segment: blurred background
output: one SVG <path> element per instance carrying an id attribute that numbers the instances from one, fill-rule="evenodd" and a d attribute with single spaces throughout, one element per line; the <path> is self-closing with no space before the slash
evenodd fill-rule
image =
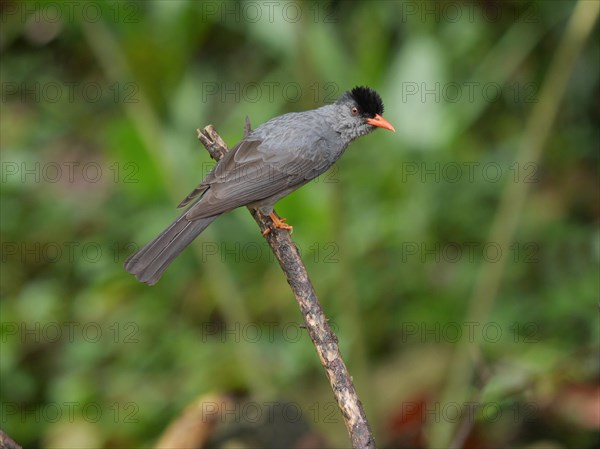
<path id="1" fill-rule="evenodd" d="M 345 427 L 286 280 L 248 211 L 242 208 L 218 219 L 150 288 L 123 271 L 122 262 L 177 217 L 176 206 L 214 165 L 194 131 L 212 123 L 230 146 L 241 139 L 246 115 L 255 127 L 276 115 L 320 107 L 357 85 L 370 85 L 380 93 L 396 133 L 378 131 L 355 142 L 333 169 L 282 201 L 275 208 L 295 226 L 293 234 L 339 343 L 380 448 L 462 447 L 597 448 L 600 415 L 599 320 L 599 46 L 596 1 L 509 2 L 491 1 L 254 2 L 114 1 L 40 2 L 1 2 L 1 322 L 1 429 L 26 448 L 126 448 L 166 446 L 187 447 L 350 447 Z M 193 424 L 185 444 L 177 427 L 165 430 L 179 416 Z"/>

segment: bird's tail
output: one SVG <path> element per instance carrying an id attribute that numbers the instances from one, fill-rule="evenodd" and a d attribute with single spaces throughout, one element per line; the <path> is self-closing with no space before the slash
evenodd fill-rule
<path id="1" fill-rule="evenodd" d="M 187 210 L 174 222 L 158 236 L 139 251 L 128 258 L 125 262 L 125 269 L 136 277 L 140 281 L 150 285 L 155 284 L 160 278 L 162 274 L 172 262 L 191 242 L 215 220 L 219 215 L 192 220 L 186 218 Z"/>

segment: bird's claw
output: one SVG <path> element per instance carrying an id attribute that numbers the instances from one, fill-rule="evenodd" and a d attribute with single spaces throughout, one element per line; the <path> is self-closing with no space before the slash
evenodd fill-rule
<path id="1" fill-rule="evenodd" d="M 293 226 L 290 225 L 286 223 L 285 224 L 286 218 L 279 218 L 276 214 L 272 213 L 268 215 L 271 219 L 273 223 L 273 228 L 281 229 L 285 230 L 290 231 L 290 234 L 293 230 Z M 271 227 L 267 227 L 262 233 L 263 237 L 267 236 L 271 231 Z"/>

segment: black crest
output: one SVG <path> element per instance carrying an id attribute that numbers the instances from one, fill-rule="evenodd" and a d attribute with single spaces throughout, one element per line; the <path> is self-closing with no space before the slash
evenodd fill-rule
<path id="1" fill-rule="evenodd" d="M 377 114 L 381 115 L 384 111 L 384 106 L 380 95 L 374 90 L 365 86 L 357 86 L 351 90 L 350 94 L 352 98 L 356 103 L 362 115 L 364 115 L 372 118 Z"/>

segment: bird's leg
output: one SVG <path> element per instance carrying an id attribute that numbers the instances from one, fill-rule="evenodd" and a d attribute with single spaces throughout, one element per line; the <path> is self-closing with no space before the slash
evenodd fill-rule
<path id="1" fill-rule="evenodd" d="M 269 215 L 273 223 L 273 227 L 279 229 L 287 230 L 291 232 L 292 232 L 293 228 L 292 226 L 286 223 L 285 222 L 286 218 L 280 218 L 273 212 L 272 211 Z M 271 231 L 271 228 L 266 228 L 263 233 L 262 235 L 264 236 L 268 235 Z"/>
<path id="2" fill-rule="evenodd" d="M 277 216 L 273 211 L 269 216 L 272 219 L 274 227 L 285 230 L 292 231 L 294 227 L 290 225 L 286 223 L 285 224 L 286 218 L 281 218 Z"/>

